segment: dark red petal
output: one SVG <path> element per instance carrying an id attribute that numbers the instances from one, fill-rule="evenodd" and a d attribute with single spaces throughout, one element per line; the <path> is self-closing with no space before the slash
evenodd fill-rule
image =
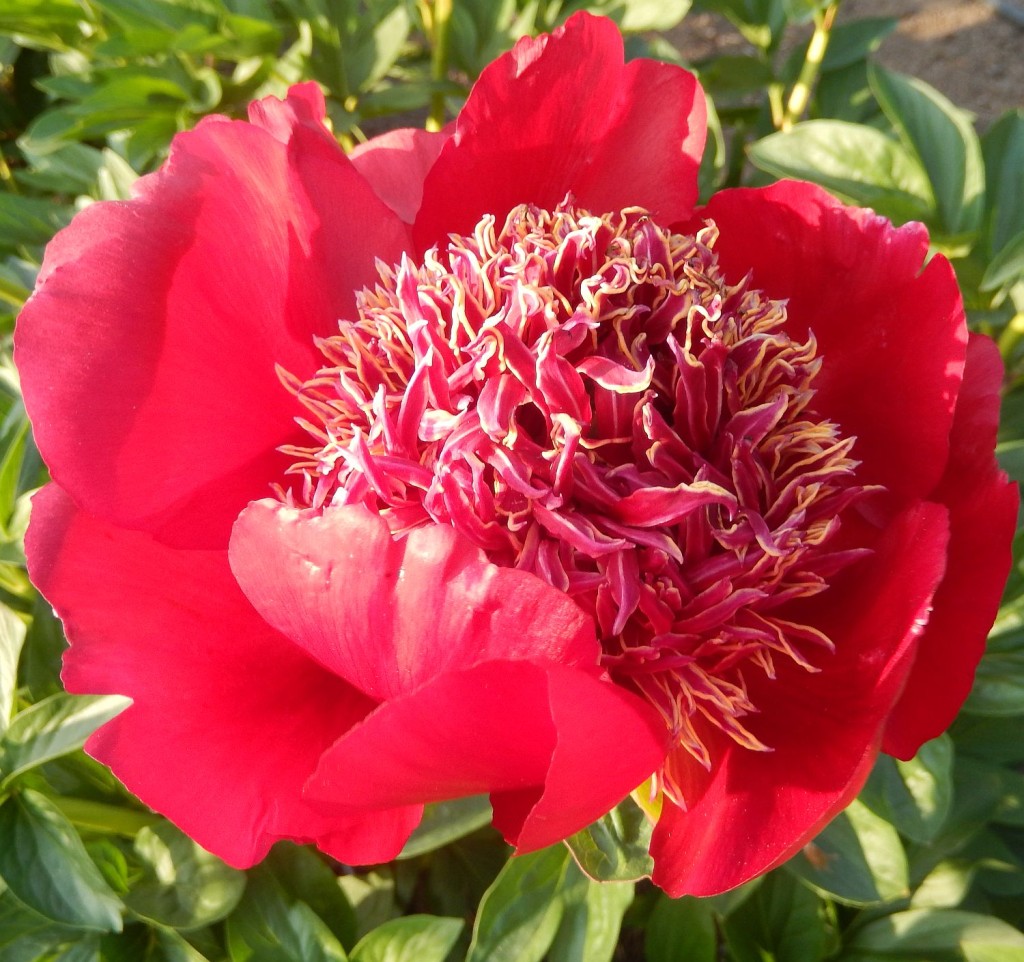
<path id="1" fill-rule="evenodd" d="M 415 691 L 385 703 L 326 752 L 308 787 L 307 797 L 331 811 L 350 813 L 492 792 L 497 825 L 524 849 L 540 848 L 579 830 L 608 810 L 651 774 L 664 758 L 664 730 L 643 702 L 588 673 L 564 667 L 515 661 L 493 661 L 443 675 Z M 502 806 L 505 794 L 529 797 L 531 811 L 518 810 L 509 824 Z"/>
<path id="2" fill-rule="evenodd" d="M 747 679 L 751 698 L 760 711 L 745 721 L 753 734 L 773 750 L 754 753 L 711 731 L 708 735 L 714 765 L 709 773 L 679 750 L 669 761 L 687 803 L 686 812 L 666 802 L 652 841 L 655 864 L 654 881 L 672 896 L 688 894 L 703 896 L 727 890 L 774 867 L 799 849 L 858 792 L 878 751 L 885 720 L 903 686 L 934 590 L 943 574 L 947 539 L 946 510 L 926 503 L 896 519 L 876 547 L 875 554 L 840 576 L 837 586 L 815 599 L 819 624 L 836 643 L 836 652 L 816 659 L 822 670 L 812 674 L 791 662 L 778 660 L 776 681 L 752 675 Z"/>
<path id="3" fill-rule="evenodd" d="M 377 195 L 405 222 L 412 224 L 422 202 L 424 180 L 442 148 L 453 132 L 454 125 L 450 125 L 443 132 L 435 133 L 416 128 L 404 128 L 384 133 L 355 148 L 348 156 L 356 168 L 370 184 Z"/>
<path id="4" fill-rule="evenodd" d="M 927 251 L 927 231 L 918 223 L 896 228 L 870 211 L 845 206 L 811 184 L 784 182 L 766 188 L 720 191 L 699 214 L 714 220 L 722 231 L 716 248 L 728 278 L 738 280 L 751 270 L 754 284 L 774 298 L 788 298 L 789 329 L 800 340 L 811 329 L 824 359 L 814 403 L 817 412 L 837 422 L 844 434 L 858 437 L 852 455 L 863 462 L 857 480 L 888 486 L 900 504 L 929 495 L 945 470 L 953 409 L 963 370 L 967 333 L 956 279 L 946 258 L 936 256 L 921 270 Z"/>
<path id="5" fill-rule="evenodd" d="M 493 214 L 500 223 L 511 209 L 524 201 L 552 210 L 571 190 L 578 204 L 599 213 L 642 205 L 664 223 L 687 216 L 697 196 L 696 176 L 705 137 L 706 107 L 696 78 L 678 67 L 643 59 L 624 64 L 622 38 L 612 21 L 579 13 L 549 36 L 523 40 L 483 71 L 457 120 L 456 129 L 428 175 L 414 234 L 420 250 L 443 241 L 449 232 L 470 233 L 483 214 Z"/>
<path id="6" fill-rule="evenodd" d="M 277 380 L 276 363 L 304 377 L 319 363 L 311 336 L 335 331 L 338 318 L 353 314 L 353 290 L 374 281 L 374 257 L 398 260 L 407 231 L 321 129 L 315 129 L 308 89 L 291 108 L 267 106 L 274 134 L 251 124 L 211 118 L 174 140 L 170 159 L 161 171 L 140 181 L 135 200 L 93 205 L 77 217 L 49 246 L 36 290 L 19 318 L 15 347 L 27 405 L 41 451 L 55 478 L 86 512 L 122 526 L 155 532 L 167 542 L 187 547 L 223 547 L 237 511 L 279 479 L 288 460 L 274 450 L 296 435 L 297 404 Z"/>
<path id="7" fill-rule="evenodd" d="M 378 700 L 410 691 L 442 673 L 493 659 L 544 661 L 584 666 L 596 673 L 599 650 L 592 622 L 567 596 L 530 574 L 489 564 L 481 551 L 449 527 L 430 525 L 416 529 L 401 541 L 394 541 L 385 522 L 362 506 L 330 508 L 323 513 L 290 508 L 269 500 L 255 503 L 242 513 L 231 537 L 231 567 L 242 589 L 265 619 L 321 663 Z"/>
<path id="8" fill-rule="evenodd" d="M 990 339 L 973 334 L 969 342 L 963 385 L 957 403 L 951 439 L 951 454 L 947 471 L 932 499 L 949 506 L 951 531 L 947 572 L 935 596 L 934 609 L 918 647 L 918 652 L 907 686 L 887 726 L 883 750 L 902 758 L 912 758 L 922 743 L 946 730 L 970 690 L 977 664 L 984 651 L 986 635 L 995 617 L 1012 558 L 1011 547 L 1018 511 L 1018 488 L 998 469 L 993 454 L 998 424 L 1003 365 L 997 348 Z"/>
<path id="9" fill-rule="evenodd" d="M 120 693 L 135 699 L 131 707 L 89 739 L 89 753 L 110 766 L 130 789 L 214 853 L 240 868 L 256 862 L 280 837 L 317 842 L 351 861 L 376 862 L 395 856 L 419 818 L 419 809 L 379 813 L 367 818 L 325 818 L 301 800 L 301 789 L 325 749 L 374 707 L 373 702 L 318 665 L 259 618 L 237 588 L 228 568 L 226 552 L 180 551 L 162 546 L 144 534 L 120 530 L 82 514 L 56 485 L 51 485 L 35 496 L 27 549 L 32 577 L 63 620 L 71 645 L 66 655 L 63 679 L 69 691 L 84 693 Z"/>

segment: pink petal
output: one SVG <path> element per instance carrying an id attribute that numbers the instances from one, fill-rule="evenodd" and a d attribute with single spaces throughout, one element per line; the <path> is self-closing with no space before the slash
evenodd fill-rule
<path id="1" fill-rule="evenodd" d="M 954 403 L 962 375 L 967 336 L 956 278 L 948 262 L 938 255 L 922 268 L 928 247 L 926 230 L 918 223 L 896 228 L 870 211 L 844 206 L 815 185 L 784 181 L 767 188 L 720 191 L 699 214 L 716 221 L 722 233 L 716 247 L 727 277 L 736 282 L 751 270 L 753 284 L 774 298 L 788 298 L 789 331 L 800 340 L 813 331 L 824 361 L 814 405 L 817 412 L 838 422 L 844 434 L 858 437 L 852 455 L 863 462 L 857 480 L 886 485 L 901 503 L 928 495 L 941 478 L 947 460 Z"/>
<path id="2" fill-rule="evenodd" d="M 382 134 L 355 148 L 348 156 L 354 166 L 370 184 L 377 195 L 406 223 L 413 223 L 422 201 L 424 180 L 442 148 L 453 132 L 454 125 L 450 125 L 443 132 L 434 133 L 415 128 L 403 128 Z"/>
<path id="3" fill-rule="evenodd" d="M 641 59 L 624 64 L 621 35 L 611 21 L 579 12 L 551 35 L 523 40 L 483 71 L 457 121 L 455 131 L 426 178 L 423 203 L 416 221 L 415 238 L 421 250 L 444 240 L 449 232 L 470 233 L 483 214 L 494 214 L 500 222 L 516 204 L 527 202 L 552 210 L 571 190 L 578 204 L 599 213 L 640 205 L 664 223 L 686 216 L 696 199 L 696 175 L 704 143 L 706 111 L 702 93 L 693 75 L 671 65 Z"/>
<path id="4" fill-rule="evenodd" d="M 978 661 L 984 652 L 986 636 L 995 617 L 1012 559 L 1011 548 L 1018 511 L 1018 488 L 998 468 L 992 453 L 995 445 L 1003 367 L 997 347 L 987 338 L 971 335 L 963 384 L 958 397 L 951 439 L 951 457 L 945 476 L 933 498 L 949 507 L 951 531 L 947 571 L 935 597 L 934 608 L 922 639 L 910 678 L 886 729 L 884 750 L 905 759 L 913 756 L 922 743 L 945 731 L 969 693 Z"/>
<path id="5" fill-rule="evenodd" d="M 281 478 L 289 460 L 275 451 L 280 444 L 297 438 L 297 404 L 278 382 L 275 363 L 303 377 L 319 364 L 311 337 L 335 331 L 338 318 L 353 315 L 353 291 L 375 280 L 374 257 L 397 261 L 406 242 L 406 230 L 315 122 L 308 88 L 287 105 L 263 105 L 265 127 L 212 117 L 174 140 L 170 159 L 161 171 L 140 181 L 133 201 L 93 204 L 56 237 L 48 249 L 37 290 L 20 316 L 15 350 L 39 447 L 55 478 L 87 512 L 123 526 L 151 531 L 170 543 L 188 547 L 222 547 L 238 510 Z"/>
<path id="6" fill-rule="evenodd" d="M 148 804 L 163 813 L 206 848 L 240 868 L 260 860 L 278 838 L 315 841 L 350 862 L 378 862 L 395 856 L 419 819 L 420 809 L 413 806 L 364 818 L 326 817 L 310 808 L 299 795 L 324 750 L 374 708 L 372 701 L 315 663 L 258 617 L 236 586 L 228 568 L 226 552 L 171 550 L 146 535 L 117 529 L 78 511 L 60 488 L 51 484 L 35 497 L 27 550 L 32 577 L 62 618 L 71 644 L 62 676 L 68 690 L 80 693 L 118 693 L 130 696 L 134 704 L 90 738 L 86 748 Z"/>
<path id="7" fill-rule="evenodd" d="M 585 666 L 596 673 L 599 650 L 591 620 L 566 596 L 530 574 L 488 564 L 482 552 L 446 526 L 430 525 L 417 529 L 400 541 L 393 541 L 385 522 L 361 506 L 332 507 L 321 515 L 262 500 L 245 509 L 236 525 L 230 546 L 231 568 L 246 595 L 268 623 L 295 641 L 315 659 L 375 699 L 383 699 L 406 693 L 444 673 L 494 659 L 544 661 Z"/>
<path id="8" fill-rule="evenodd" d="M 811 623 L 827 631 L 837 649 L 822 664 L 820 673 L 810 673 L 787 660 L 778 660 L 775 681 L 752 674 L 748 680 L 751 699 L 760 712 L 744 722 L 771 751 L 755 752 L 742 748 L 709 728 L 706 736 L 714 762 L 709 773 L 680 751 L 669 761 L 686 797 L 686 812 L 667 802 L 653 836 L 654 880 L 672 896 L 714 894 L 736 886 L 774 867 L 796 852 L 857 794 L 876 757 L 885 720 L 904 685 L 933 593 L 944 571 L 947 530 L 946 510 L 936 505 L 923 505 L 897 518 L 878 545 L 875 554 L 838 576 L 835 587 L 785 616 L 799 621 L 811 612 Z"/>

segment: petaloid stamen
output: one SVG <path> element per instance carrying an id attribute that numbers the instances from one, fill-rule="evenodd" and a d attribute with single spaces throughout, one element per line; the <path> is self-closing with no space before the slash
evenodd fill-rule
<path id="1" fill-rule="evenodd" d="M 430 522 L 454 525 L 499 564 L 527 569 L 569 594 L 595 617 L 609 674 L 647 698 L 663 716 L 677 744 L 705 767 L 713 764 L 706 737 L 714 728 L 750 751 L 771 750 L 747 726 L 757 708 L 747 693 L 751 672 L 774 678 L 779 657 L 814 672 L 832 650 L 831 639 L 798 619 L 796 603 L 826 590 L 827 578 L 861 556 L 840 542 L 841 517 L 867 493 L 854 479 L 853 439 L 814 414 L 815 380 L 821 365 L 813 335 L 796 342 L 787 331 L 786 307 L 741 279 L 724 279 L 713 250 L 719 233 L 710 221 L 693 236 L 659 228 L 640 208 L 594 216 L 568 200 L 551 212 L 522 205 L 500 226 L 486 216 L 469 236 L 452 236 L 446 249 L 428 251 L 422 264 L 379 265 L 380 284 L 358 296 L 358 319 L 341 321 L 338 334 L 319 342 L 326 365 L 304 384 L 282 371 L 282 382 L 303 404 L 310 445 L 287 447 L 302 485 L 283 496 L 314 507 L 363 501 L 386 518 L 396 533 Z M 658 786 L 681 802 L 673 763 L 658 775 Z"/>

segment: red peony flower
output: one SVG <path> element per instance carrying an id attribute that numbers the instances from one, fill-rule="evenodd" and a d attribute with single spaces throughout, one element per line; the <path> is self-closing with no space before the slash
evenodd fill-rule
<path id="1" fill-rule="evenodd" d="M 992 343 L 968 335 L 953 272 L 917 224 L 900 228 L 802 183 L 724 192 L 696 211 L 696 173 L 704 136 L 704 100 L 692 76 L 670 65 L 624 59 L 613 24 L 581 14 L 550 36 L 522 42 L 483 72 L 456 124 L 442 134 L 398 130 L 344 155 L 324 125 L 324 100 L 312 84 L 253 105 L 248 124 L 212 117 L 176 139 L 164 169 L 140 181 L 133 201 L 92 205 L 54 240 L 16 335 L 25 399 L 54 482 L 36 498 L 27 548 L 33 577 L 63 619 L 71 643 L 63 675 L 70 691 L 127 693 L 134 703 L 88 744 L 137 794 L 233 865 L 251 865 L 280 837 L 310 841 L 348 863 L 378 862 L 396 856 L 429 801 L 490 792 L 497 826 L 521 852 L 564 839 L 646 782 L 662 803 L 652 842 L 656 882 L 672 894 L 721 892 L 789 857 L 856 794 L 881 748 L 905 758 L 948 725 L 967 693 L 1008 567 L 1018 496 L 993 461 L 1001 367 Z"/>

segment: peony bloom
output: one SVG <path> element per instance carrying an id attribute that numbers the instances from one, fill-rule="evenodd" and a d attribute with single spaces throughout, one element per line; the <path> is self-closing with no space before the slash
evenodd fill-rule
<path id="1" fill-rule="evenodd" d="M 32 575 L 63 620 L 71 643 L 63 675 L 69 691 L 127 693 L 134 703 L 88 742 L 134 792 L 233 865 L 252 865 L 280 837 L 312 842 L 348 863 L 395 857 L 430 801 L 490 792 L 496 826 L 523 852 L 580 830 L 643 783 L 661 805 L 652 841 L 656 882 L 672 894 L 721 892 L 771 868 L 795 852 L 857 793 L 880 749 L 906 758 L 948 725 L 968 691 L 1007 571 L 1018 497 L 993 460 L 1001 365 L 992 343 L 968 334 L 953 272 L 917 224 L 900 228 L 803 183 L 724 191 L 696 210 L 696 173 L 704 137 L 703 96 L 690 74 L 666 64 L 624 60 L 613 24 L 580 13 L 550 36 L 522 42 L 483 72 L 457 122 L 442 134 L 397 130 L 344 155 L 324 125 L 324 100 L 312 84 L 253 105 L 248 123 L 211 117 L 176 139 L 164 169 L 140 181 L 133 201 L 92 205 L 53 241 L 16 335 L 25 399 L 54 482 L 36 497 L 27 547 Z"/>

